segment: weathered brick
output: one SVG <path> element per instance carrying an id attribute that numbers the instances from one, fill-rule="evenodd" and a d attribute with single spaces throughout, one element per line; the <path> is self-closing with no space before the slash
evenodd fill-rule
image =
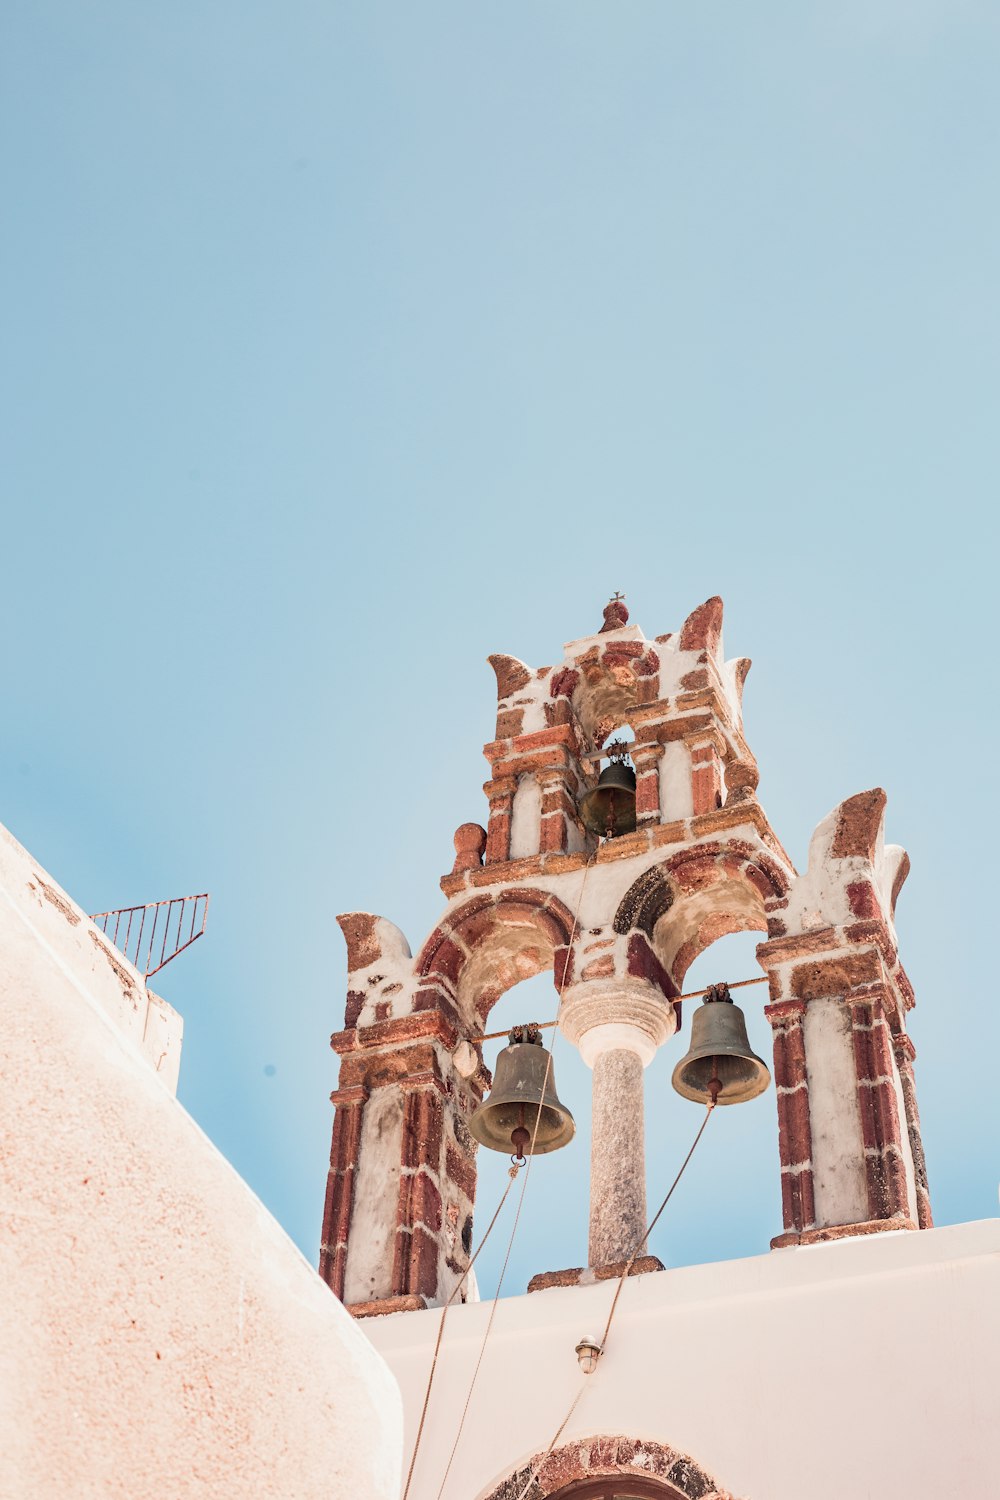
<path id="1" fill-rule="evenodd" d="M 792 993 L 798 997 L 807 1000 L 823 997 L 847 995 L 854 986 L 874 981 L 880 974 L 880 956 L 870 951 L 863 951 L 819 962 L 807 962 L 796 967 L 792 975 Z"/>
<path id="2" fill-rule="evenodd" d="M 498 653 L 491 655 L 488 659 L 496 674 L 498 699 L 505 699 L 526 686 L 531 680 L 531 673 L 524 663 L 510 656 Z"/>
<path id="3" fill-rule="evenodd" d="M 811 1168 L 804 1168 L 797 1172 L 783 1171 L 781 1177 L 783 1223 L 786 1229 L 798 1232 L 809 1228 L 815 1222 L 814 1188 Z"/>
<path id="4" fill-rule="evenodd" d="M 337 921 L 344 935 L 348 951 L 348 971 L 353 972 L 367 967 L 381 957 L 381 946 L 377 936 L 376 924 L 379 918 L 367 913 L 338 914 Z"/>
<path id="5" fill-rule="evenodd" d="M 718 596 L 713 596 L 690 614 L 681 629 L 679 644 L 680 650 L 691 651 L 704 651 L 714 654 L 720 642 L 723 619 L 723 600 Z"/>
<path id="6" fill-rule="evenodd" d="M 831 853 L 833 858 L 862 857 L 873 863 L 882 826 L 887 795 L 880 787 L 848 798 L 839 807 Z"/>
<path id="7" fill-rule="evenodd" d="M 777 1099 L 779 1134 L 779 1155 L 782 1166 L 794 1166 L 811 1160 L 812 1151 L 808 1091 L 803 1088 L 790 1093 L 778 1094 Z"/>
<path id="8" fill-rule="evenodd" d="M 880 909 L 877 894 L 872 883 L 866 879 L 847 884 L 846 891 L 851 911 L 857 918 L 876 919 L 880 918 Z"/>
<path id="9" fill-rule="evenodd" d="M 592 960 L 584 966 L 581 972 L 581 980 L 586 981 L 613 976 L 615 969 L 614 960 L 611 955 L 605 955 L 599 958 Z"/>
<path id="10" fill-rule="evenodd" d="M 456 1146 L 449 1144 L 446 1149 L 446 1177 L 453 1184 L 471 1200 L 475 1198 L 477 1175 L 475 1160 L 470 1154 Z"/>

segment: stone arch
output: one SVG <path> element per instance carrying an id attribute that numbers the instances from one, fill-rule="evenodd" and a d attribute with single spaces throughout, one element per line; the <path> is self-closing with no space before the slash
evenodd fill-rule
<path id="1" fill-rule="evenodd" d="M 491 1009 L 509 988 L 551 967 L 557 987 L 560 983 L 574 928 L 574 916 L 554 893 L 532 888 L 514 887 L 475 897 L 452 911 L 428 938 L 416 961 L 418 985 L 442 988 L 456 1006 L 463 1023 L 476 1026 L 485 1021 Z"/>
<path id="2" fill-rule="evenodd" d="M 650 1481 L 659 1484 L 663 1500 L 736 1500 L 733 1496 L 691 1457 L 666 1444 L 620 1435 L 598 1435 L 573 1440 L 554 1450 L 543 1462 L 524 1500 L 553 1500 L 580 1482 L 620 1476 L 626 1489 L 630 1481 Z M 479 1500 L 517 1500 L 541 1455 L 535 1455 L 500 1483 L 480 1495 Z"/>
<path id="3" fill-rule="evenodd" d="M 740 840 L 696 844 L 649 868 L 633 883 L 619 904 L 613 923 L 615 931 L 623 935 L 637 928 L 648 936 L 657 958 L 680 993 L 689 966 L 704 949 L 728 933 L 747 930 L 767 932 L 766 901 L 785 896 L 791 877 L 781 864 L 766 852 Z"/>
<path id="4" fill-rule="evenodd" d="M 551 675 L 549 686 L 549 702 L 545 715 L 550 722 L 564 722 L 571 718 L 576 719 L 588 743 L 600 748 L 617 727 L 629 725 L 637 708 L 655 701 L 659 690 L 660 659 L 655 647 L 644 640 L 613 640 L 597 643 Z"/>

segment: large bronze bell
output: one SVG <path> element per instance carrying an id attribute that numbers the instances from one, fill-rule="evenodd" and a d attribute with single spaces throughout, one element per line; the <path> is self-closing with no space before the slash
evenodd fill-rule
<path id="1" fill-rule="evenodd" d="M 573 1117 L 557 1096 L 549 1051 L 542 1045 L 537 1026 L 513 1028 L 509 1043 L 497 1057 L 492 1091 L 470 1118 L 470 1130 L 475 1139 L 489 1149 L 513 1154 L 520 1160 L 526 1154 L 545 1154 L 568 1144 L 575 1132 Z"/>
<path id="2" fill-rule="evenodd" d="M 677 1063 L 672 1076 L 673 1087 L 681 1096 L 704 1104 L 714 1097 L 717 1104 L 726 1105 L 750 1100 L 765 1090 L 771 1078 L 766 1065 L 750 1048 L 743 1011 L 732 1001 L 727 985 L 720 984 L 710 987 L 703 1003 L 693 1016 L 691 1045 L 686 1055 Z"/>
<path id="3" fill-rule="evenodd" d="M 636 827 L 636 777 L 634 769 L 621 761 L 614 761 L 601 771 L 596 787 L 581 799 L 579 809 L 582 821 L 590 832 L 600 837 L 613 837 L 634 831 Z"/>

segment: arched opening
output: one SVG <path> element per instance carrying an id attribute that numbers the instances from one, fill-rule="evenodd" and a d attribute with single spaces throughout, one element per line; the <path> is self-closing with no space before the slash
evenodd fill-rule
<path id="1" fill-rule="evenodd" d="M 551 1500 L 685 1500 L 681 1493 L 671 1485 L 648 1479 L 615 1475 L 593 1480 L 576 1482 L 552 1494 Z"/>
<path id="2" fill-rule="evenodd" d="M 577 1439 L 556 1449 L 539 1463 L 537 1456 L 481 1496 L 481 1500 L 508 1500 L 520 1494 L 530 1480 L 530 1500 L 623 1500 L 697 1500 L 710 1495 L 720 1500 L 731 1500 L 726 1490 L 694 1459 L 661 1442 L 622 1435 L 600 1434 Z"/>
<path id="3" fill-rule="evenodd" d="M 526 887 L 475 897 L 453 911 L 433 933 L 416 959 L 416 972 L 422 985 L 438 992 L 456 1006 L 463 1022 L 473 1033 L 482 1029 L 498 999 L 511 987 L 555 966 L 568 945 L 573 928 L 573 915 L 553 893 Z"/>
<path id="4" fill-rule="evenodd" d="M 651 1250 L 668 1266 L 706 1263 L 764 1253 L 782 1221 L 775 1085 L 771 1085 L 755 1099 L 715 1110 L 682 1183 L 651 1239 Z M 701 997 L 683 1001 L 681 1030 L 662 1048 L 648 1071 L 646 1132 L 647 1190 L 651 1213 L 658 1206 L 703 1118 L 702 1107 L 678 1095 L 671 1086 L 672 1071 L 690 1046 L 693 1016 L 702 1003 Z M 763 977 L 754 954 L 761 935 L 754 931 L 739 931 L 725 935 L 704 949 L 691 963 L 684 980 L 685 993 L 716 983 Z M 751 1049 L 773 1070 L 772 1030 L 764 1014 L 769 992 L 766 983 L 732 990 L 733 1001 L 743 1010 Z"/>
<path id="5" fill-rule="evenodd" d="M 594 742 L 595 750 L 584 757 L 582 763 L 584 782 L 578 801 L 578 808 L 584 825 L 583 837 L 589 850 L 593 850 L 600 838 L 634 830 L 635 824 L 634 806 L 635 768 L 631 753 L 636 743 L 634 732 L 627 722 L 620 722 L 610 718 L 600 723 Z M 595 809 L 592 802 L 588 813 L 583 800 L 595 787 L 604 785 L 602 778 L 614 763 L 625 766 L 631 778 L 632 791 L 623 804 L 619 801 L 618 814 L 626 818 L 626 825 L 599 831 L 592 820 Z M 613 805 L 606 810 L 613 814 Z"/>

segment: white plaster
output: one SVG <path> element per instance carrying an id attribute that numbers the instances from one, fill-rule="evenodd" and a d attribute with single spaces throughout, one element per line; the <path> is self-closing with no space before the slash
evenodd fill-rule
<path id="1" fill-rule="evenodd" d="M 525 734 L 538 732 L 548 727 L 545 715 L 545 703 L 548 697 L 548 676 L 545 678 L 534 683 L 532 696 L 523 698 L 519 696 L 514 698 L 512 702 L 523 708 L 521 733 Z"/>
<path id="2" fill-rule="evenodd" d="M 111 968 L 74 903 L 33 863 L 31 892 L 24 881 L 24 852 L 6 836 L 0 838 L 0 1268 L 0 1495 L 145 1500 L 251 1496 L 256 1500 L 394 1500 L 399 1486 L 401 1415 L 397 1385 L 360 1330 L 265 1209 L 176 1101 L 145 1056 L 135 1017 L 145 1018 L 144 991 Z M 158 1012 L 146 1034 L 160 1043 Z M 42 880 L 60 901 L 37 895 Z"/>
<path id="3" fill-rule="evenodd" d="M 391 1279 L 402 1150 L 403 1094 L 397 1085 L 373 1089 L 364 1109 L 349 1244 L 345 1273 L 344 1301 L 349 1304 L 388 1297 L 392 1293 Z"/>
<path id="4" fill-rule="evenodd" d="M 788 903 L 783 916 L 789 931 L 805 931 L 817 925 L 847 925 L 856 921 L 847 893 L 847 886 L 857 880 L 874 880 L 884 918 L 892 939 L 896 941 L 892 904 L 892 890 L 901 865 L 906 858 L 906 851 L 897 845 L 884 845 L 882 825 L 877 835 L 873 864 L 865 856 L 833 857 L 832 849 L 841 809 L 839 804 L 818 824 L 811 837 L 806 870 L 796 878 L 788 894 Z"/>
<path id="5" fill-rule="evenodd" d="M 567 665 L 572 665 L 576 658 L 584 654 L 595 645 L 603 645 L 613 642 L 636 642 L 647 643 L 644 633 L 638 625 L 628 624 L 615 630 L 599 632 L 567 643 L 563 647 Z"/>
<path id="6" fill-rule="evenodd" d="M 617 1050 L 624 1050 L 634 1053 L 646 1068 L 657 1052 L 657 1045 L 646 1030 L 634 1024 L 620 1023 L 608 1023 L 591 1028 L 581 1036 L 578 1045 L 580 1055 L 588 1067 L 593 1068 L 598 1058 L 606 1053 Z"/>
<path id="7" fill-rule="evenodd" d="M 660 810 L 662 821 L 667 822 L 690 818 L 694 810 L 690 754 L 682 740 L 667 743 L 660 761 Z"/>
<path id="8" fill-rule="evenodd" d="M 137 1051 L 148 1062 L 171 1092 L 176 1092 L 183 1032 L 183 1019 L 165 1000 L 147 990 L 144 978 L 67 893 L 41 867 L 1 824 L 0 829 L 0 885 L 4 900 L 69 982 L 101 1007 Z"/>
<path id="9" fill-rule="evenodd" d="M 813 999 L 805 1009 L 802 1022 L 807 1068 L 816 1222 L 819 1227 L 866 1221 L 869 1217 L 856 1071 L 849 1010 L 836 999 Z"/>
<path id="10" fill-rule="evenodd" d="M 567 852 L 572 853 L 581 852 L 587 848 L 587 836 L 582 826 L 573 819 L 567 819 Z"/>
<path id="11" fill-rule="evenodd" d="M 604 1328 L 616 1283 L 597 1283 L 503 1299 L 450 1310 L 410 1500 L 435 1500 L 489 1320 L 493 1327 L 443 1500 L 483 1500 L 509 1473 L 547 1447 L 578 1391 L 583 1393 L 559 1446 L 589 1434 L 623 1434 L 671 1445 L 703 1466 L 721 1486 L 745 1500 L 930 1500 L 987 1493 L 1000 1466 L 1000 1429 L 995 1412 L 1000 1366 L 1000 1220 L 918 1232 L 892 1232 L 631 1278 L 624 1284 L 605 1353 L 593 1375 L 581 1375 L 574 1348 L 583 1333 Z M 405 1462 L 409 1461 L 441 1313 L 431 1310 L 364 1321 L 364 1330 L 389 1363 L 403 1388 L 407 1426 Z"/>
<path id="12" fill-rule="evenodd" d="M 742 732 L 742 695 L 737 683 L 740 670 L 746 658 L 735 658 L 729 661 L 723 661 L 720 670 L 724 693 L 732 718 L 733 725 Z"/>
<path id="13" fill-rule="evenodd" d="M 535 776 L 527 773 L 519 778 L 512 807 L 510 854 L 512 859 L 525 857 L 539 853 L 540 835 L 542 796 L 541 788 Z"/>
<path id="14" fill-rule="evenodd" d="M 370 963 L 348 973 L 348 987 L 365 995 L 366 1001 L 356 1023 L 362 1026 L 372 1024 L 376 1019 L 376 1005 L 383 1000 L 388 1000 L 392 1017 L 411 1013 L 413 996 L 416 986 L 411 949 L 406 936 L 398 926 L 386 918 L 369 913 L 351 913 L 350 916 L 370 916 L 374 922 L 374 936 L 379 948 L 378 956 Z"/>
<path id="15" fill-rule="evenodd" d="M 386 964 L 404 962 L 412 958 L 411 948 L 403 931 L 394 923 L 381 915 L 375 918 L 374 934 L 378 942 L 381 952 L 379 963 Z"/>
<path id="16" fill-rule="evenodd" d="M 476 1050 L 468 1040 L 462 1038 L 452 1055 L 452 1061 L 457 1073 L 464 1079 L 470 1079 L 478 1072 L 480 1064 L 479 1056 Z"/>

